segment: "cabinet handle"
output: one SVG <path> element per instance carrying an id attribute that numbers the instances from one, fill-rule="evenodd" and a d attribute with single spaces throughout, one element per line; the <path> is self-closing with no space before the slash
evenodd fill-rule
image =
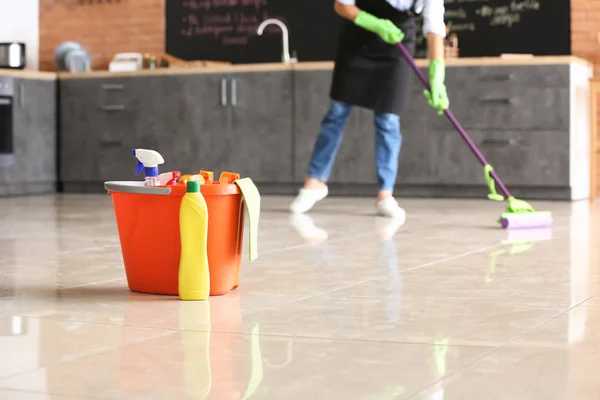
<path id="1" fill-rule="evenodd" d="M 510 98 L 481 98 L 479 103 L 490 104 L 507 104 L 511 105 L 515 104 L 515 103 L 514 99 Z"/>
<path id="2" fill-rule="evenodd" d="M 0 105 L 11 105 L 12 103 L 11 99 L 9 98 L 4 98 L 0 97 Z"/>
<path id="3" fill-rule="evenodd" d="M 231 92 L 232 90 L 231 99 L 231 103 L 233 106 L 237 106 L 237 83 L 236 79 L 232 79 L 231 84 Z"/>
<path id="4" fill-rule="evenodd" d="M 514 79 L 514 74 L 503 74 L 499 75 L 496 75 L 488 76 L 481 78 L 480 77 L 480 81 L 509 81 L 513 79 Z"/>
<path id="5" fill-rule="evenodd" d="M 125 86 L 124 84 L 102 84 L 101 87 L 104 90 L 123 90 Z"/>
<path id="6" fill-rule="evenodd" d="M 20 108 L 23 108 L 25 104 L 25 94 L 24 85 L 21 83 L 19 86 L 19 102 Z"/>
<path id="7" fill-rule="evenodd" d="M 518 141 L 515 139 L 484 139 L 481 143 L 482 146 L 491 147 L 501 147 L 517 145 Z"/>
<path id="8" fill-rule="evenodd" d="M 99 107 L 102 109 L 100 110 L 109 112 L 114 111 L 121 111 L 125 110 L 125 105 L 103 105 Z"/>
<path id="9" fill-rule="evenodd" d="M 101 146 L 105 148 L 116 147 L 120 147 L 124 144 L 120 141 L 116 140 L 104 140 L 100 142 Z"/>
<path id="10" fill-rule="evenodd" d="M 221 81 L 221 104 L 223 107 L 227 105 L 227 80 L 224 78 L 222 78 Z"/>

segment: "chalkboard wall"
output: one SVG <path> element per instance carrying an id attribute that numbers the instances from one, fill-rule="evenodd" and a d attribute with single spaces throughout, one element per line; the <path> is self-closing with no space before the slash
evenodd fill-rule
<path id="1" fill-rule="evenodd" d="M 281 60 L 282 47 L 281 32 L 278 27 L 272 25 L 263 36 L 257 36 L 256 31 L 259 24 L 267 18 L 281 19 L 288 27 L 290 34 L 290 51 L 296 51 L 300 61 L 319 61 L 332 60 L 335 55 L 341 19 L 333 12 L 333 0 L 166 0 L 166 47 L 168 53 L 186 60 L 213 60 L 240 63 L 277 62 Z M 503 53 L 522 53 L 538 55 L 567 55 L 571 54 L 570 35 L 570 0 L 445 0 L 447 26 L 451 32 L 457 32 L 461 57 L 497 56 Z M 420 35 L 417 57 L 426 57 L 426 42 Z"/>

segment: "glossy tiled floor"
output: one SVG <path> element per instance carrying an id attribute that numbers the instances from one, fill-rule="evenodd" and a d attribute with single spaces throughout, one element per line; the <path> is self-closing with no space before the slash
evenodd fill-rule
<path id="1" fill-rule="evenodd" d="M 555 211 L 553 230 L 508 232 L 494 228 L 494 221 L 503 206 L 488 201 L 408 200 L 403 203 L 408 211 L 407 225 L 399 228 L 371 215 L 371 199 L 329 199 L 309 217 L 293 219 L 284 211 L 289 199 L 264 198 L 260 237 L 260 260 L 244 264 L 240 291 L 205 302 L 182 303 L 175 299 L 128 292 L 109 196 L 71 196 L 10 199 L 0 199 L 0 400 L 87 398 L 114 399 L 360 399 L 511 400 L 598 399 L 600 395 L 600 285 L 600 202 L 535 204 Z"/>

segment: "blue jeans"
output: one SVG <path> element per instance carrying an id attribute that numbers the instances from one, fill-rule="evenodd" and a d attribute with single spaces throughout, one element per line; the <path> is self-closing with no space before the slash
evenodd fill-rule
<path id="1" fill-rule="evenodd" d="M 315 144 L 309 167 L 309 177 L 325 182 L 329 179 L 335 158 L 343 137 L 344 131 L 353 106 L 333 100 L 321 124 L 321 130 Z M 376 160 L 376 166 L 379 189 L 392 191 L 396 182 L 398 162 L 402 139 L 400 131 L 400 119 L 398 115 L 389 113 L 375 113 L 375 126 L 376 136 L 375 140 Z"/>

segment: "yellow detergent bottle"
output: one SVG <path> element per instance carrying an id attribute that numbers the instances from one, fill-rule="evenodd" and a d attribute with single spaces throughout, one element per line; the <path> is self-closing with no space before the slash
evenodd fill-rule
<path id="1" fill-rule="evenodd" d="M 178 280 L 179 296 L 181 300 L 207 300 L 210 292 L 210 278 L 207 252 L 208 226 L 208 211 L 206 202 L 200 191 L 200 181 L 187 181 L 187 193 L 182 198 L 179 215 L 180 221 L 181 251 Z"/>

